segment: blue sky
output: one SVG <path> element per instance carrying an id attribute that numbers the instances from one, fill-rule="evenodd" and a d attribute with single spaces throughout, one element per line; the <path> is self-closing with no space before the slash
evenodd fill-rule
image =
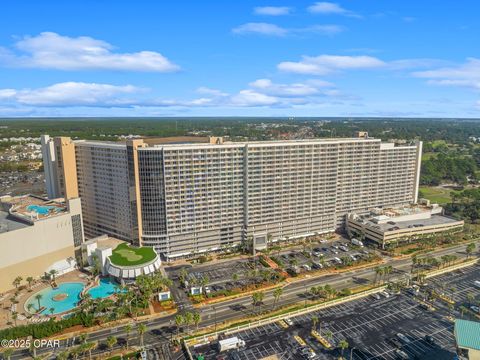
<path id="1" fill-rule="evenodd" d="M 480 117 L 480 23 L 478 19 L 479 1 L 427 0 L 393 0 L 389 1 L 361 0 L 323 2 L 313 1 L 194 1 L 124 1 L 118 0 L 90 1 L 36 1 L 9 0 L 0 3 L 0 116 L 319 116 L 385 116 Z"/>

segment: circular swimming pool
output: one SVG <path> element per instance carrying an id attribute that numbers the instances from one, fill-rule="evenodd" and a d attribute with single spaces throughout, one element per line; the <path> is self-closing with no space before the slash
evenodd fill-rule
<path id="1" fill-rule="evenodd" d="M 84 284 L 80 282 L 68 282 L 59 284 L 56 289 L 48 288 L 44 289 L 32 295 L 25 303 L 25 310 L 31 313 L 38 313 L 43 315 L 58 314 L 68 311 L 76 307 L 80 299 L 80 295 L 84 287 Z M 41 295 L 38 299 L 36 295 Z"/>

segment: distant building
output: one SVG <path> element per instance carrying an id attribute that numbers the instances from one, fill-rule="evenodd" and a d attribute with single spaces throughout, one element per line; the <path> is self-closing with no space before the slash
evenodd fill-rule
<path id="1" fill-rule="evenodd" d="M 41 144 L 42 156 L 44 167 L 45 181 L 46 185 L 47 195 L 49 199 L 54 199 L 60 197 L 60 190 L 58 189 L 58 185 L 56 181 L 57 176 L 56 171 L 57 170 L 55 150 L 54 144 L 48 135 L 41 135 Z"/>
<path id="2" fill-rule="evenodd" d="M 372 209 L 367 212 L 353 213 L 348 214 L 346 221 L 346 228 L 348 233 L 353 237 L 363 237 L 367 240 L 373 241 L 383 248 L 390 243 L 398 243 L 413 240 L 421 236 L 441 232 L 451 232 L 462 231 L 465 221 L 456 219 L 443 215 L 443 208 L 436 204 L 420 205 L 413 204 L 394 208 L 377 208 Z"/>
<path id="3" fill-rule="evenodd" d="M 480 360 L 480 322 L 463 320 L 461 319 L 456 319 L 455 321 L 454 332 L 458 354 L 462 357 L 466 359 L 473 360 Z"/>
<path id="4" fill-rule="evenodd" d="M 0 198 L 0 242 L 1 246 L 0 257 L 0 291 L 4 291 L 13 287 L 12 282 L 18 276 L 25 278 L 30 276 L 35 277 L 41 276 L 53 269 L 59 274 L 73 270 L 76 265 L 76 255 L 75 250 L 80 247 L 84 239 L 82 224 L 82 215 L 80 198 L 70 199 L 66 202 L 59 200 L 48 200 L 30 195 L 16 197 L 4 196 Z"/>
<path id="5" fill-rule="evenodd" d="M 151 246 L 167 258 L 175 258 L 237 245 L 245 241 L 258 247 L 266 241 L 278 241 L 333 231 L 344 225 L 346 213 L 367 211 L 373 207 L 389 207 L 417 202 L 422 144 L 418 142 L 400 146 L 369 137 L 367 133 L 359 133 L 361 137 L 280 141 L 224 142 L 222 138 L 183 137 L 156 139 L 134 139 L 123 142 L 75 141 L 65 138 L 55 138 L 46 144 L 53 142 L 56 149 L 57 182 L 64 197 L 81 196 L 86 236 L 94 237 L 105 233 L 138 246 Z"/>

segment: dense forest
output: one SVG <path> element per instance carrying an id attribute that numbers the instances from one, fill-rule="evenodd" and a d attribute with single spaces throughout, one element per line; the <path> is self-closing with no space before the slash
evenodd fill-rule
<path id="1" fill-rule="evenodd" d="M 370 135 L 384 140 L 393 139 L 402 139 L 409 140 L 420 139 L 426 142 L 430 142 L 442 139 L 450 143 L 461 144 L 468 144 L 470 136 L 480 136 L 480 120 L 406 119 L 382 118 L 228 118 L 215 117 L 217 118 L 66 118 L 48 119 L 44 118 L 28 119 L 0 119 L 0 138 L 27 136 L 37 137 L 44 134 L 69 136 L 73 138 L 89 139 L 101 137 L 105 139 L 113 139 L 120 135 L 135 134 L 145 136 L 177 136 L 195 133 L 222 136 L 228 136 L 233 139 L 244 138 L 251 140 L 260 140 L 276 138 L 285 133 L 294 134 L 300 130 L 307 130 L 300 133 L 302 137 L 339 137 L 352 136 L 355 131 L 363 130 L 368 131 Z"/>

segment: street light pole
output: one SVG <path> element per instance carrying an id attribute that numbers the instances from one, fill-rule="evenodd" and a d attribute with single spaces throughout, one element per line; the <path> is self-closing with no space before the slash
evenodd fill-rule
<path id="1" fill-rule="evenodd" d="M 354 347 L 352 347 L 350 353 L 350 360 L 352 360 L 353 352 L 354 349 L 357 349 Z"/>

